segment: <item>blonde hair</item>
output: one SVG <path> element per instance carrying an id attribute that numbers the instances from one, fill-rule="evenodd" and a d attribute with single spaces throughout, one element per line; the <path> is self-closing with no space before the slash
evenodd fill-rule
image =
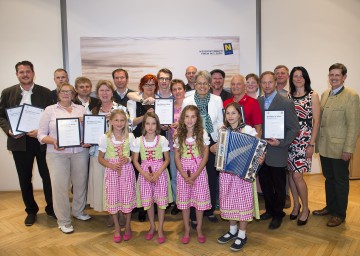
<path id="1" fill-rule="evenodd" d="M 128 124 L 127 121 L 127 117 L 126 113 L 122 110 L 118 109 L 116 109 L 112 111 L 110 115 L 109 120 L 113 120 L 114 119 L 116 115 L 121 115 L 123 116 L 125 120 L 125 124 L 124 128 L 122 132 L 125 138 L 128 138 L 129 134 Z M 113 126 L 111 125 L 109 125 L 109 129 L 107 133 L 106 131 L 107 138 L 108 137 L 110 138 L 111 134 L 113 134 Z"/>
<path id="2" fill-rule="evenodd" d="M 193 136 L 195 137 L 196 146 L 198 148 L 200 155 L 203 155 L 203 153 L 205 149 L 203 135 L 204 137 L 204 131 L 202 119 L 199 110 L 196 106 L 192 105 L 187 105 L 182 111 L 179 120 L 179 125 L 177 129 L 177 135 L 179 146 L 180 153 L 182 154 L 184 149 L 183 144 L 184 146 L 187 135 L 187 128 L 185 124 L 185 119 L 186 111 L 191 111 L 195 112 L 197 119 L 196 123 L 194 127 Z"/>

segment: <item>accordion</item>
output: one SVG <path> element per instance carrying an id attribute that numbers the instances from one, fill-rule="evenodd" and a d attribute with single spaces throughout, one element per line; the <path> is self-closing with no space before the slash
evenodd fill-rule
<path id="1" fill-rule="evenodd" d="M 219 137 L 217 147 L 217 152 L 215 162 L 215 166 L 218 171 L 224 171 L 230 173 L 235 174 L 241 178 L 250 182 L 253 182 L 258 171 L 260 167 L 258 160 L 261 155 L 265 152 L 267 143 L 266 141 L 247 134 L 235 132 L 230 130 L 223 130 L 223 129 L 219 131 Z"/>

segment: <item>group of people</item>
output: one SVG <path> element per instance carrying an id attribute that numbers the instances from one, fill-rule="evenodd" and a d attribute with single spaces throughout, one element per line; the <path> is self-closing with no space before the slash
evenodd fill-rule
<path id="1" fill-rule="evenodd" d="M 337 63 L 330 66 L 329 71 L 330 88 L 320 96 L 312 89 L 309 75 L 305 67 L 294 67 L 291 71 L 284 65 L 277 66 L 274 71 L 264 71 L 259 78 L 256 74 L 234 75 L 231 79 L 229 92 L 224 89 L 225 71 L 218 69 L 208 72 L 189 65 L 186 69 L 187 85 L 181 79 L 173 79 L 171 70 L 163 68 L 156 75 L 148 74 L 141 78 L 137 92 L 128 88 L 129 75 L 125 69 L 118 68 L 112 72 L 113 81 L 100 80 L 92 93 L 92 83 L 87 77 L 78 77 L 75 81 L 75 87 L 69 84 L 66 70 L 58 69 L 53 73 L 57 88 L 53 91 L 34 83 L 35 72 L 32 62 L 23 61 L 16 64 L 15 69 L 19 83 L 2 91 L 0 105 L 0 125 L 8 137 L 8 149 L 12 152 L 27 213 L 25 225 L 34 225 L 39 208 L 34 200 L 32 184 L 32 167 L 35 156 L 43 183 L 47 215 L 57 219 L 60 230 L 65 233 L 72 233 L 71 216 L 84 221 L 92 218 L 84 212 L 86 204 L 98 211 L 109 212 L 108 226 L 115 226 L 113 241 L 118 243 L 132 239 L 131 214 L 136 208 L 139 221 L 146 221 L 146 211 L 151 225 L 144 239 L 151 240 L 157 234 L 158 244 L 164 243 L 166 239 L 163 228 L 166 208 L 173 202 L 172 214 L 183 213 L 184 233 L 180 242 L 189 244 L 191 227 L 196 230 L 198 243 L 205 243 L 206 237 L 202 230 L 204 215 L 212 222 L 219 222 L 214 212 L 218 203 L 221 217 L 229 221 L 229 230 L 217 239 L 221 245 L 233 240 L 230 250 L 239 251 L 247 243 L 246 226 L 254 217 L 263 220 L 271 219 L 269 229 L 279 228 L 285 215 L 284 209 L 289 185 L 294 203 L 289 220 L 297 220 L 297 225 L 305 225 L 310 215 L 307 187 L 302 174 L 311 171 L 311 160 L 314 152 L 319 152 L 325 182 L 326 202 L 325 208 L 313 211 L 314 215 L 332 215 L 326 225 L 334 227 L 345 221 L 349 187 L 349 161 L 354 151 L 360 128 L 359 95 L 353 90 L 343 85 L 348 71 L 343 64 Z M 259 214 L 256 183 L 247 181 L 231 173 L 216 170 L 214 166 L 217 148 L 218 132 L 221 127 L 267 140 L 267 152 L 259 158 L 260 167 L 258 178 L 265 201 L 265 213 Z M 77 117 L 82 121 L 84 114 L 105 115 L 107 120 L 106 133 L 100 137 L 97 145 L 82 144 L 78 147 L 60 148 L 57 141 L 56 120 L 60 118 Z M 6 115 L 6 109 L 27 103 L 45 109 L 41 116 L 38 129 L 21 135 L 14 135 Z M 284 138 L 264 138 L 264 112 L 273 110 L 284 112 Z M 155 98 L 174 98 L 174 123 L 170 125 L 161 125 L 153 106 Z M 72 191 L 72 208 L 69 201 L 69 187 Z M 121 234 L 121 219 L 126 230 Z M 156 210 L 158 218 L 158 228 L 155 224 Z M 284 88 L 289 81 L 289 92 Z"/>

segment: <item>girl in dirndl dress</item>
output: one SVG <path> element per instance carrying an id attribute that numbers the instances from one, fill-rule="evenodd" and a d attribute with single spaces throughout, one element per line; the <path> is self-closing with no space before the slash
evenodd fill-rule
<path id="1" fill-rule="evenodd" d="M 243 179 L 234 174 L 227 173 L 222 171 L 219 177 L 219 193 L 221 218 L 229 220 L 230 226 L 230 230 L 226 233 L 217 239 L 218 243 L 223 244 L 235 239 L 234 243 L 230 247 L 231 250 L 238 251 L 246 244 L 247 240 L 246 231 L 247 223 L 253 220 L 253 216 L 259 219 L 259 212 L 256 186 L 255 182 L 250 182 Z M 237 132 L 245 133 L 253 136 L 257 135 L 256 131 L 254 128 L 243 123 L 240 106 L 237 102 L 233 102 L 225 107 L 225 126 Z M 264 154 L 259 160 L 260 165 L 264 160 Z M 239 226 L 238 228 L 237 222 L 239 222 Z"/>
<path id="2" fill-rule="evenodd" d="M 154 237 L 156 229 L 154 215 L 154 203 L 156 203 L 158 207 L 158 219 L 159 223 L 158 230 L 158 236 L 157 240 L 159 244 L 164 243 L 166 239 L 163 230 L 166 206 L 173 201 L 172 197 L 169 174 L 167 168 L 170 160 L 169 151 L 170 149 L 168 140 L 164 137 L 160 135 L 161 129 L 158 116 L 153 112 L 148 112 L 143 116 L 142 129 L 142 136 L 136 138 L 132 146 L 133 158 L 135 168 L 139 171 L 138 184 L 137 182 L 138 207 L 143 207 L 147 211 L 151 227 L 145 237 L 146 240 L 150 240 Z M 141 158 L 141 165 L 139 162 L 139 154 Z"/>
<path id="3" fill-rule="evenodd" d="M 99 142 L 99 153 L 98 157 L 99 163 L 105 167 L 105 184 L 106 206 L 106 210 L 112 215 L 115 227 L 114 237 L 113 238 L 114 242 L 119 243 L 122 239 L 118 216 L 118 212 L 122 212 L 125 216 L 126 222 L 125 226 L 124 241 L 130 240 L 132 235 L 130 224 L 132 211 L 136 206 L 136 189 L 135 172 L 131 163 L 130 152 L 130 146 L 134 141 L 135 139 L 133 134 L 128 132 L 128 123 L 126 113 L 122 110 L 112 110 L 109 120 L 109 131 L 100 137 Z"/>
<path id="4" fill-rule="evenodd" d="M 197 225 L 197 239 L 199 243 L 204 243 L 206 238 L 202 231 L 203 212 L 211 208 L 210 192 L 207 173 L 205 167 L 208 159 L 210 139 L 207 133 L 204 129 L 202 119 L 198 108 L 192 105 L 188 105 L 182 110 L 174 146 L 175 150 L 175 160 L 178 172 L 177 175 L 177 207 L 182 210 L 183 220 L 185 228 L 184 235 L 181 239 L 182 243 L 187 244 L 190 240 L 190 207 L 195 207 L 196 211 Z"/>

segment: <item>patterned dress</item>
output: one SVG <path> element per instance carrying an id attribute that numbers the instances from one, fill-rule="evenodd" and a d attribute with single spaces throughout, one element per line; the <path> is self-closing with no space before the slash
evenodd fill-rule
<path id="1" fill-rule="evenodd" d="M 294 97 L 289 94 L 289 98 L 293 100 L 295 104 L 296 111 L 299 121 L 300 127 L 300 131 L 298 135 L 289 147 L 288 168 L 290 171 L 302 173 L 311 171 L 311 159 L 306 159 L 306 149 L 309 143 L 311 138 L 312 124 L 312 119 L 313 115 L 312 110 L 312 98 L 313 90 L 300 97 Z"/>
<path id="2" fill-rule="evenodd" d="M 177 202 L 176 202 L 178 209 L 189 209 L 190 207 L 194 207 L 198 210 L 203 211 L 211 209 L 211 205 L 209 185 L 207 173 L 205 167 L 192 185 L 187 184 L 184 179 L 178 171 L 177 174 Z M 185 142 L 181 156 L 181 163 L 183 170 L 187 173 L 188 171 L 192 174 L 196 172 L 202 160 L 194 138 L 187 138 Z M 205 130 L 204 131 L 204 144 L 209 145 L 210 143 L 209 138 Z M 176 139 L 174 147 L 179 148 L 179 146 Z"/>
<path id="3" fill-rule="evenodd" d="M 136 206 L 136 189 L 135 172 L 132 164 L 130 162 L 122 166 L 120 176 L 116 170 L 108 168 L 105 169 L 105 181 L 106 209 L 110 214 L 114 214 L 120 211 L 124 213 L 130 213 Z M 115 164 L 119 162 L 119 156 L 123 156 L 130 157 L 130 139 L 128 138 L 122 141 L 116 141 L 114 137 L 110 138 L 105 135 L 103 135 L 106 139 L 106 150 L 105 159 L 109 162 Z M 134 136 L 131 133 L 129 136 L 133 142 Z M 100 141 L 100 145 L 105 143 L 101 143 L 101 140 L 104 141 L 104 138 L 102 137 Z"/>
<path id="4" fill-rule="evenodd" d="M 169 174 L 166 168 L 161 174 L 155 184 L 146 180 L 144 176 L 139 175 L 137 185 L 137 207 L 144 207 L 145 211 L 149 209 L 153 203 L 156 203 L 158 207 L 162 209 L 166 209 L 167 205 L 173 201 L 172 197 Z M 145 172 L 150 173 L 150 169 L 152 173 L 156 173 L 159 169 L 163 163 L 163 152 L 169 151 L 168 142 L 165 137 L 158 135 L 155 139 L 154 143 L 150 142 L 146 142 L 144 135 L 136 139 L 132 151 L 136 152 L 140 152 L 141 163 L 141 167 Z"/>
<path id="5" fill-rule="evenodd" d="M 256 183 L 247 181 L 234 174 L 229 173 L 221 171 L 219 177 L 219 190 L 220 212 L 223 219 L 239 221 L 251 221 L 255 215 L 258 220 L 259 216 L 259 209 L 256 186 Z M 243 128 L 236 131 L 240 132 L 255 136 L 256 134 L 255 129 L 247 125 Z"/>

